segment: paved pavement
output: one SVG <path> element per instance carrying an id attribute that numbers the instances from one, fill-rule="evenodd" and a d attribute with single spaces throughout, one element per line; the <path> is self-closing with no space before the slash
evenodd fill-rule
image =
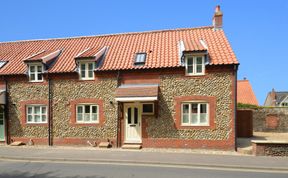
<path id="1" fill-rule="evenodd" d="M 200 152 L 192 152 L 180 150 L 176 151 L 174 150 L 170 151 L 158 149 L 154 150 L 128 150 L 130 151 L 119 149 L 103 149 L 88 147 L 51 147 L 45 146 L 41 147 L 37 146 L 23 146 L 19 147 L 5 146 L 0 146 L 0 159 L 37 161 L 57 161 L 78 162 L 111 163 L 147 164 L 148 165 L 167 165 L 190 166 L 211 167 L 254 169 L 288 171 L 288 157 L 260 157 L 241 155 L 234 152 L 218 152 L 208 151 Z"/>

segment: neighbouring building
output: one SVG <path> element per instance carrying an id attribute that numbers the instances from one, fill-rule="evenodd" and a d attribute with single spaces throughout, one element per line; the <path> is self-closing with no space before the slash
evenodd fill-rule
<path id="1" fill-rule="evenodd" d="M 237 101 L 238 103 L 254 105 L 258 106 L 259 104 L 257 99 L 255 95 L 251 85 L 249 81 L 245 78 L 242 80 L 238 80 L 237 83 Z"/>
<path id="2" fill-rule="evenodd" d="M 273 88 L 272 91 L 268 93 L 266 99 L 264 103 L 264 106 L 281 107 L 288 107 L 288 91 L 275 91 Z"/>
<path id="3" fill-rule="evenodd" d="M 222 28 L 222 13 L 217 5 L 213 20 L 213 26 L 156 31 L 128 33 L 70 38 L 5 42 L 0 42 L 0 58 L 1 96 L 0 119 L 1 141 L 8 143 L 12 141 L 20 141 L 27 142 L 31 139 L 36 144 L 62 145 L 96 143 L 108 141 L 115 147 L 120 147 L 126 144 L 139 144 L 145 147 L 202 148 L 235 149 L 235 130 L 236 92 L 238 62 Z"/>

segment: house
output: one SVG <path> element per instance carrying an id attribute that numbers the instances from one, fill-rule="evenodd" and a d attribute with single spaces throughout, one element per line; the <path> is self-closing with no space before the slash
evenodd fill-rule
<path id="1" fill-rule="evenodd" d="M 235 125 L 236 89 L 238 62 L 222 29 L 222 13 L 217 5 L 213 20 L 213 26 L 142 32 L 43 40 L 31 40 L 0 43 L 0 73 L 3 98 L 0 114 L 1 122 L 1 140 L 9 144 L 12 140 L 27 142 L 31 139 L 36 144 L 59 145 L 97 143 L 109 141 L 113 147 L 120 147 L 124 145 L 135 144 L 145 147 L 200 148 L 234 149 L 235 145 Z"/>
<path id="2" fill-rule="evenodd" d="M 266 99 L 264 103 L 264 106 L 281 107 L 288 107 L 288 91 L 278 91 L 278 92 L 274 90 L 274 87 L 271 92 L 268 93 Z"/>
<path id="3" fill-rule="evenodd" d="M 243 80 L 238 80 L 237 83 L 237 101 L 238 103 L 254 105 L 258 106 L 259 105 L 256 97 L 254 93 L 251 85 L 248 79 L 244 78 Z"/>

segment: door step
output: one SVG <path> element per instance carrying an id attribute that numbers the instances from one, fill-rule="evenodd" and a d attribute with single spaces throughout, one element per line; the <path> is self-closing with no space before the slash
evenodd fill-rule
<path id="1" fill-rule="evenodd" d="M 141 149 L 142 147 L 142 145 L 140 144 L 124 144 L 122 147 L 122 149 Z"/>

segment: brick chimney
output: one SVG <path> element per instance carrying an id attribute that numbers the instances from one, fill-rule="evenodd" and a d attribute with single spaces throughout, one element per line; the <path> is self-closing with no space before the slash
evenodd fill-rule
<path id="1" fill-rule="evenodd" d="M 215 30 L 222 29 L 223 21 L 223 14 L 220 9 L 220 5 L 217 5 L 215 9 L 215 12 L 213 18 L 213 25 Z"/>

